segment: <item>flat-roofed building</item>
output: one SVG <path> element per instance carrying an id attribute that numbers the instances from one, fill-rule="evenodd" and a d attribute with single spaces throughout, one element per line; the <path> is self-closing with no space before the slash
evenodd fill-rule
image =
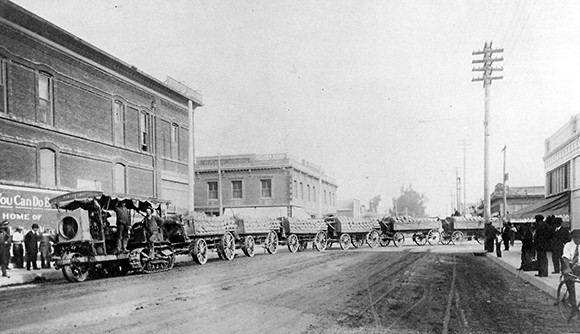
<path id="1" fill-rule="evenodd" d="M 297 159 L 287 154 L 245 154 L 237 155 L 197 157 L 195 169 L 195 209 L 209 214 L 220 215 L 220 193 L 221 195 L 221 209 L 229 208 L 238 209 L 259 207 L 268 208 L 268 212 L 272 212 L 272 208 L 278 208 L 276 214 L 292 216 L 292 208 L 302 208 L 311 216 L 316 216 L 336 213 L 337 204 L 337 185 L 335 180 L 324 174 L 323 169 L 308 161 Z M 217 177 L 221 172 L 221 178 Z"/>

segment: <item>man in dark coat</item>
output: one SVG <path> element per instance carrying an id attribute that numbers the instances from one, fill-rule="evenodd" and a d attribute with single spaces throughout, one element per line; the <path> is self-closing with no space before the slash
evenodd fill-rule
<path id="1" fill-rule="evenodd" d="M 509 251 L 511 238 L 512 238 L 512 232 L 513 234 L 511 227 L 512 227 L 511 222 L 507 221 L 506 222 L 505 221 L 501 230 L 501 235 L 504 245 L 504 249 L 505 251 Z"/>
<path id="2" fill-rule="evenodd" d="M 547 252 L 550 251 L 550 242 L 552 238 L 552 230 L 550 226 L 544 221 L 544 217 L 541 215 L 535 215 L 536 225 L 536 231 L 534 239 L 534 245 L 535 245 L 538 262 L 538 274 L 535 276 L 542 277 L 548 277 L 548 263 Z"/>
<path id="3" fill-rule="evenodd" d="M 496 240 L 496 236 L 500 234 L 496 227 L 493 226 L 491 221 L 487 221 L 484 228 L 485 242 L 485 250 L 488 252 L 493 252 L 494 250 L 494 244 Z"/>
<path id="4" fill-rule="evenodd" d="M 32 230 L 28 232 L 25 236 L 24 241 L 26 253 L 27 262 L 26 266 L 27 270 L 31 270 L 31 264 L 34 270 L 39 270 L 37 263 L 37 257 L 39 250 L 38 246 L 39 238 L 39 227 L 36 223 L 32 225 Z"/>
<path id="5" fill-rule="evenodd" d="M 2 277 L 9 277 L 7 273 L 7 268 L 10 261 L 10 237 L 8 229 L 9 221 L 4 220 L 0 226 L 0 266 L 2 273 Z"/>
<path id="6" fill-rule="evenodd" d="M 154 242 L 162 240 L 161 227 L 163 221 L 158 217 L 153 215 L 153 208 L 149 207 L 146 210 L 146 215 L 142 222 L 146 235 L 149 251 L 150 257 L 154 257 Z"/>
<path id="7" fill-rule="evenodd" d="M 126 253 L 129 236 L 129 232 L 131 225 L 131 220 L 130 213 L 126 206 L 125 202 L 121 201 L 116 206 L 114 210 L 116 214 L 117 238 L 117 244 L 116 249 L 117 253 Z"/>
<path id="8" fill-rule="evenodd" d="M 571 241 L 570 234 L 567 229 L 562 227 L 562 219 L 558 217 L 555 218 L 553 223 L 555 228 L 553 233 L 552 242 L 552 259 L 554 270 L 553 274 L 557 274 L 560 273 L 561 264 L 561 260 L 563 253 L 563 249 L 565 244 Z"/>
<path id="9" fill-rule="evenodd" d="M 522 270 L 529 271 L 532 261 L 535 257 L 534 241 L 533 237 L 534 231 L 534 226 L 530 223 L 526 223 L 520 227 L 519 233 L 521 237 L 522 244 L 521 251 L 521 264 L 518 270 Z"/>

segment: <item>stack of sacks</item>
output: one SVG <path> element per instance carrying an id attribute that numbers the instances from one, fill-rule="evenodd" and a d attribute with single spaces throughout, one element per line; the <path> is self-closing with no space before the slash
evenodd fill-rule
<path id="1" fill-rule="evenodd" d="M 237 225 L 235 219 L 232 217 L 209 217 L 203 213 L 197 212 L 193 212 L 195 213 L 190 213 L 183 218 L 189 223 L 187 224 L 190 228 L 187 234 L 200 235 L 209 235 L 222 234 L 228 231 L 232 231 L 236 229 Z"/>
<path id="2" fill-rule="evenodd" d="M 344 233 L 353 233 L 370 232 L 375 226 L 378 227 L 378 223 L 374 222 L 371 220 L 361 219 L 357 219 L 349 217 L 343 216 L 339 216 L 334 219 L 338 223 L 335 225 L 337 232 Z"/>
<path id="3" fill-rule="evenodd" d="M 319 231 L 326 229 L 326 222 L 322 219 L 300 219 L 291 217 L 287 217 L 289 224 L 289 233 L 299 234 L 302 233 L 316 233 Z"/>
<path id="4" fill-rule="evenodd" d="M 239 220 L 239 226 L 238 233 L 244 234 L 257 233 L 266 233 L 272 230 L 278 229 L 279 225 L 279 221 L 275 218 L 261 217 L 237 217 Z"/>

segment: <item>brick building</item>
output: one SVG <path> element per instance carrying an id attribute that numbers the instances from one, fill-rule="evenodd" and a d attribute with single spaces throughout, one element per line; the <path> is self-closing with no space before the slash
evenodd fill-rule
<path id="1" fill-rule="evenodd" d="M 514 213 L 539 202 L 545 198 L 545 186 L 532 186 L 510 187 L 508 185 L 506 195 L 506 212 L 509 214 Z M 497 183 L 490 197 L 490 202 L 491 214 L 502 216 L 504 203 L 503 200 L 503 183 Z"/>
<path id="2" fill-rule="evenodd" d="M 16 5 L 4 0 L 0 0 L 0 157 L 0 218 L 11 219 L 14 224 L 29 225 L 34 222 L 50 226 L 54 225 L 54 213 L 48 204 L 48 198 L 65 192 L 86 189 L 94 189 L 116 194 L 167 199 L 172 201 L 174 210 L 181 211 L 188 209 L 188 166 L 190 118 L 195 108 L 202 105 L 200 95 L 172 81 L 161 82 Z"/>
<path id="3" fill-rule="evenodd" d="M 325 175 L 321 168 L 307 161 L 296 159 L 287 154 L 273 154 L 261 155 L 250 154 L 246 155 L 237 155 L 202 157 L 196 158 L 195 177 L 195 210 L 217 215 L 220 211 L 220 192 L 222 209 L 232 208 L 240 210 L 254 208 L 269 208 L 269 212 L 275 212 L 285 215 L 293 215 L 292 208 L 302 208 L 311 216 L 315 216 L 336 213 L 336 203 L 337 185 L 333 179 Z M 221 173 L 221 180 L 218 179 L 218 168 Z"/>

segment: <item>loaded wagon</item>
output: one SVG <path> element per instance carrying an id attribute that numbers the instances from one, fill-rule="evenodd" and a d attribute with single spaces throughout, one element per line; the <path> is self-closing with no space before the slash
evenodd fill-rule
<path id="1" fill-rule="evenodd" d="M 307 219 L 291 217 L 280 217 L 280 226 L 277 236 L 279 240 L 286 244 L 290 252 L 294 253 L 298 251 L 302 251 L 306 250 L 309 242 L 312 242 L 315 249 L 319 251 L 324 251 L 327 246 L 328 236 L 325 231 L 327 226 L 324 219 Z"/>
<path id="2" fill-rule="evenodd" d="M 177 254 L 190 254 L 195 262 L 201 265 L 206 264 L 210 250 L 215 251 L 220 259 L 231 261 L 235 256 L 235 249 L 241 249 L 246 256 L 251 257 L 255 255 L 255 245 L 262 245 L 271 255 L 276 252 L 278 245 L 278 240 L 276 232 L 279 228 L 279 223 L 277 219 L 258 217 L 247 217 L 243 218 L 229 215 L 224 215 L 217 217 L 211 217 L 199 212 L 195 212 L 186 216 L 177 218 L 164 224 L 164 229 L 167 233 L 170 241 Z"/>
<path id="3" fill-rule="evenodd" d="M 334 242 L 338 242 L 340 246 L 343 250 L 349 249 L 351 245 L 356 248 L 362 246 L 365 242 L 372 248 L 376 248 L 379 244 L 379 234 L 377 230 L 378 224 L 376 221 L 365 219 L 359 219 L 343 216 L 337 216 L 326 219 L 328 240 L 327 241 L 327 248 L 330 248 Z"/>
<path id="4" fill-rule="evenodd" d="M 449 244 L 451 243 L 456 244 L 462 242 L 467 238 L 467 240 L 475 240 L 481 244 L 484 242 L 484 221 L 482 217 L 475 217 L 453 216 L 441 220 L 441 237 L 440 239 L 442 244 Z"/>
<path id="5" fill-rule="evenodd" d="M 416 218 L 404 216 L 398 216 L 396 217 L 385 217 L 380 222 L 381 233 L 379 242 L 382 247 L 387 246 L 392 241 L 395 246 L 400 247 L 405 241 L 405 235 L 410 236 L 415 243 L 421 246 L 426 244 L 435 245 L 440 241 L 439 222 L 437 218 Z"/>

